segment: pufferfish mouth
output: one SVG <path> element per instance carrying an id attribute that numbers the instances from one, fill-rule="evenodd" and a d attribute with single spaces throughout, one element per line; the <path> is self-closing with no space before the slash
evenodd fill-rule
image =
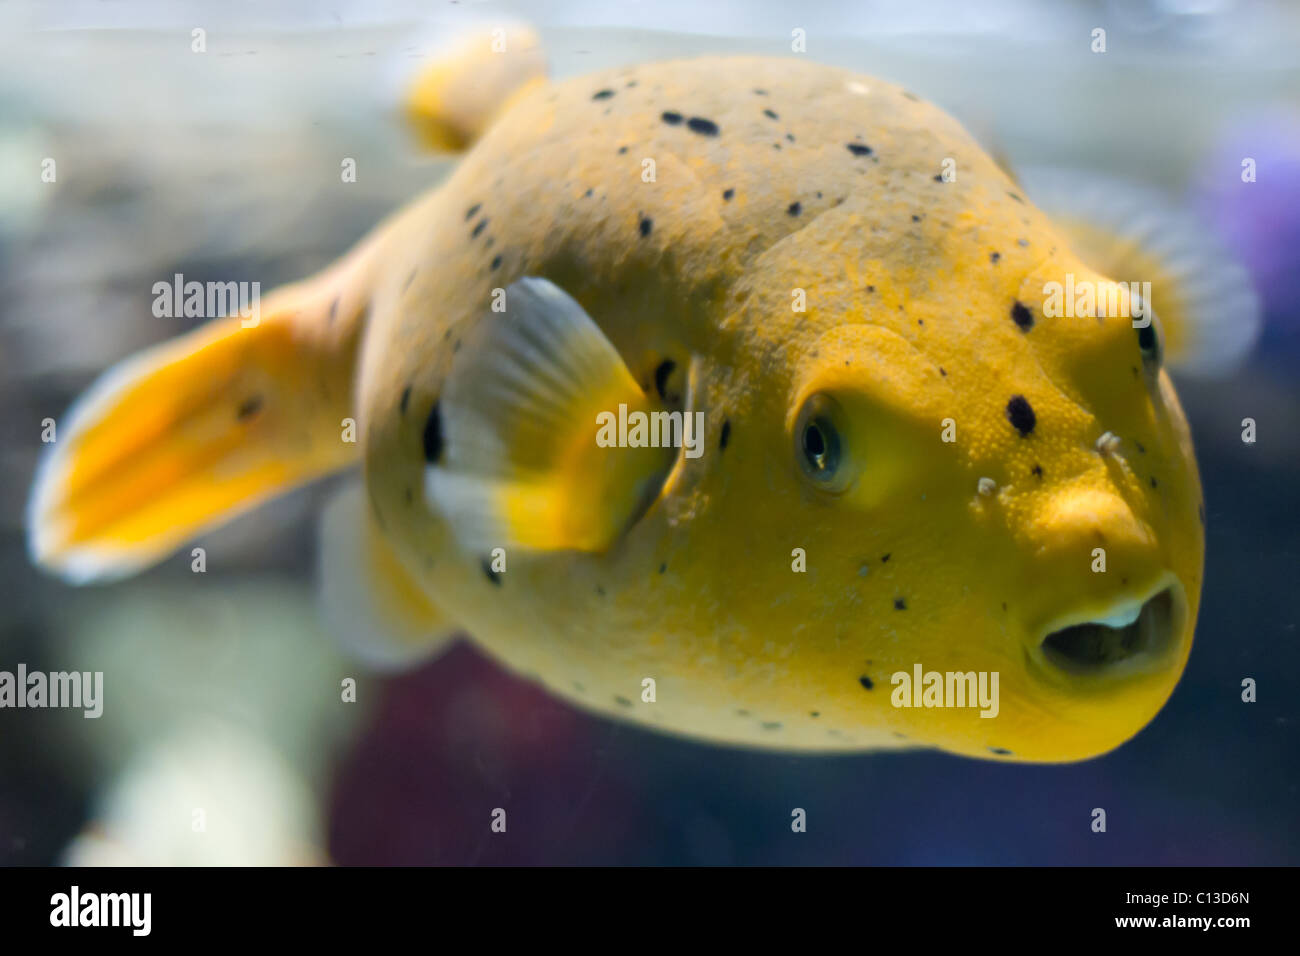
<path id="1" fill-rule="evenodd" d="M 1043 636 L 1039 649 L 1046 662 L 1058 670 L 1082 677 L 1115 677 L 1157 669 L 1167 663 L 1180 643 L 1186 615 L 1185 599 L 1180 584 L 1165 580 L 1155 593 L 1144 599 L 1127 598 L 1119 600 L 1091 619 L 1063 622 Z"/>

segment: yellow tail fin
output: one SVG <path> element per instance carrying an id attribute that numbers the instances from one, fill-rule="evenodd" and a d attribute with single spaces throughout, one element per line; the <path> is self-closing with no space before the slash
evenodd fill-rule
<path id="1" fill-rule="evenodd" d="M 356 456 L 356 444 L 344 440 L 343 420 L 351 415 L 353 364 L 366 306 L 363 259 L 353 255 L 320 276 L 281 289 L 266 298 L 258 314 L 217 319 L 187 335 L 144 352 L 108 371 L 77 403 L 61 424 L 37 473 L 28 506 L 28 547 L 33 561 L 78 583 L 124 576 L 160 560 L 189 539 L 290 488 L 349 464 Z"/>
<path id="2" fill-rule="evenodd" d="M 465 38 L 417 77 L 408 92 L 405 105 L 407 119 L 423 147 L 436 152 L 460 152 L 471 146 L 511 101 L 545 81 L 547 67 L 539 39 L 533 30 L 523 26 L 501 27 Z"/>

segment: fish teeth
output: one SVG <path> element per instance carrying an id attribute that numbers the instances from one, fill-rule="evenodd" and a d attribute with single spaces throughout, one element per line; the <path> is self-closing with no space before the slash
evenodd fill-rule
<path id="1" fill-rule="evenodd" d="M 1129 626 L 1136 622 L 1140 616 L 1143 604 L 1138 601 L 1124 606 L 1106 616 L 1095 619 L 1092 623 L 1100 624 L 1115 629 L 1121 629 Z"/>

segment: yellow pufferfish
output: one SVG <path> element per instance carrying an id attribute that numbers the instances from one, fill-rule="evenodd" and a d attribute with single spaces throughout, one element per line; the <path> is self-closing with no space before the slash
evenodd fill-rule
<path id="1" fill-rule="evenodd" d="M 628 67 L 549 84 L 532 40 L 503 55 L 474 49 L 425 75 L 409 106 L 429 145 L 469 150 L 453 173 L 321 274 L 269 295 L 256 323 L 227 316 L 121 364 L 82 397 L 40 468 L 28 510 L 32 559 L 77 583 L 135 572 L 267 498 L 360 461 L 365 472 L 328 506 L 321 532 L 322 597 L 336 626 L 379 665 L 420 661 L 465 631 L 497 659 L 580 707 L 697 739 L 777 749 L 840 752 L 927 746 L 978 758 L 1072 761 L 1107 752 L 1139 732 L 1169 697 L 1188 658 L 1202 584 L 1204 510 L 1188 427 L 1161 358 L 1204 364 L 1239 340 L 1251 305 L 1240 275 L 1187 235 L 1173 243 L 1101 215 L 1050 220 L 952 118 L 892 83 L 799 59 L 711 58 Z M 1076 315 L 1049 308 L 1045 290 L 1068 279 L 1120 313 L 1080 300 Z M 1125 279 L 1152 280 L 1149 302 L 1137 301 Z M 622 448 L 597 435 L 617 415 Z M 997 700 L 976 706 L 977 687 L 993 689 Z"/>

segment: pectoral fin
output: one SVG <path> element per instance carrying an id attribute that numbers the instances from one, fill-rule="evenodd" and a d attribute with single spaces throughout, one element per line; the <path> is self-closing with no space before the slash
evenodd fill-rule
<path id="1" fill-rule="evenodd" d="M 653 414 L 666 411 L 640 388 L 613 345 L 577 302 L 546 279 L 525 278 L 506 288 L 506 312 L 485 317 L 464 344 L 452 368 L 440 404 L 445 440 L 444 460 L 426 473 L 426 498 L 448 518 L 463 546 L 478 551 L 496 547 L 603 552 L 650 505 L 675 457 L 673 447 L 663 447 Z M 639 433 L 619 423 L 647 422 Z"/>
<path id="2" fill-rule="evenodd" d="M 1176 370 L 1209 376 L 1229 374 L 1246 358 L 1257 339 L 1261 328 L 1261 308 L 1248 274 L 1202 225 L 1154 191 L 1087 173 L 1052 169 L 1027 169 L 1021 177 L 1028 195 L 1067 235 L 1075 252 L 1095 270 L 1119 282 L 1151 282 L 1151 306 L 1165 329 L 1165 355 L 1170 366 Z"/>

